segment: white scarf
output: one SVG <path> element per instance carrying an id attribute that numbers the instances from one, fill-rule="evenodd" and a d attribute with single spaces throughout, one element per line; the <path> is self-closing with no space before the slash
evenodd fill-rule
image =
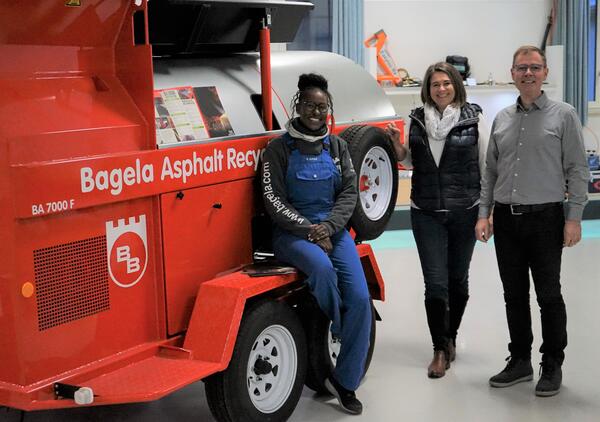
<path id="1" fill-rule="evenodd" d="M 304 140 L 308 142 L 315 142 L 324 138 L 329 134 L 329 126 L 326 126 L 327 130 L 324 134 L 315 136 L 306 134 L 299 131 L 292 125 L 292 121 L 290 120 L 284 125 L 289 134 L 294 138 L 300 139 Z"/>
<path id="2" fill-rule="evenodd" d="M 442 116 L 436 108 L 428 104 L 424 104 L 425 119 L 425 123 L 427 135 L 430 141 L 444 141 L 446 138 L 450 130 L 455 126 L 459 119 L 460 115 L 460 108 L 452 104 L 448 105 L 444 110 Z"/>

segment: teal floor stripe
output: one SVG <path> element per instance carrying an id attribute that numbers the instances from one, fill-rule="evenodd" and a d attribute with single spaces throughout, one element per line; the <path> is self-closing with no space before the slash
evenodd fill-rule
<path id="1" fill-rule="evenodd" d="M 600 238 L 600 220 L 584 220 L 582 223 L 582 238 Z"/>
<path id="2" fill-rule="evenodd" d="M 388 249 L 409 248 L 416 247 L 413 235 L 411 230 L 392 230 L 390 231 L 385 231 L 380 237 L 375 240 L 369 242 L 374 249 Z"/>
<path id="3" fill-rule="evenodd" d="M 388 249 L 409 248 L 416 247 L 413 235 L 411 230 L 392 230 L 384 232 L 378 239 L 369 242 L 374 249 Z M 600 220 L 584 220 L 582 224 L 583 239 L 589 239 L 600 238 Z"/>

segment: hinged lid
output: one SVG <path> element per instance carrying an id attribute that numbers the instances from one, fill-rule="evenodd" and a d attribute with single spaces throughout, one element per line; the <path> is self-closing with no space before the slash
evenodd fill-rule
<path id="1" fill-rule="evenodd" d="M 313 3 L 298 1 L 260 1 L 254 0 L 240 1 L 218 0 L 207 1 L 193 0 L 156 0 L 148 2 L 150 42 L 153 46 L 153 56 L 176 55 L 188 55 L 200 53 L 227 53 L 257 50 L 259 37 L 259 29 L 263 26 L 266 15 L 270 15 L 271 42 L 278 43 L 289 42 L 293 40 L 300 24 L 306 13 L 314 7 Z"/>

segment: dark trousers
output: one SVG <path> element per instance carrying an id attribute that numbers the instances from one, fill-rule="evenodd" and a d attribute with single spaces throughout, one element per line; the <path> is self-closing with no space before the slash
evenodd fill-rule
<path id="1" fill-rule="evenodd" d="M 562 363 L 567 342 L 566 320 L 566 308 L 561 292 L 560 277 L 564 222 L 564 213 L 561 203 L 541 211 L 515 215 L 511 213 L 510 207 L 497 205 L 494 210 L 494 234 L 496 253 L 500 275 L 503 284 L 508 326 L 510 335 L 509 351 L 513 357 L 530 358 L 533 339 L 531 324 L 529 271 L 531 271 L 538 304 L 540 308 L 543 342 L 539 352 Z"/>
<path id="2" fill-rule="evenodd" d="M 465 210 L 434 212 L 411 208 L 411 221 L 413 233 L 416 242 L 425 283 L 425 303 L 434 349 L 438 350 L 445 349 L 448 339 L 455 339 L 468 298 L 468 277 L 469 267 L 476 240 L 474 229 L 477 218 L 478 206 Z"/>

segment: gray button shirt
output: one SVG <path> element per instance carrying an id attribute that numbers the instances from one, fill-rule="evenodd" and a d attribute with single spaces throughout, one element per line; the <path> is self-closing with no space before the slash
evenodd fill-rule
<path id="1" fill-rule="evenodd" d="M 573 107 L 568 104 L 551 100 L 543 92 L 529 110 L 524 110 L 519 101 L 498 113 L 492 126 L 486 158 L 486 169 L 483 175 L 479 213 L 480 218 L 489 217 L 494 201 L 506 204 L 539 204 L 553 202 L 561 202 L 566 200 L 566 219 L 580 221 L 587 198 L 587 185 L 589 174 L 582 136 L 582 127 Z"/>

